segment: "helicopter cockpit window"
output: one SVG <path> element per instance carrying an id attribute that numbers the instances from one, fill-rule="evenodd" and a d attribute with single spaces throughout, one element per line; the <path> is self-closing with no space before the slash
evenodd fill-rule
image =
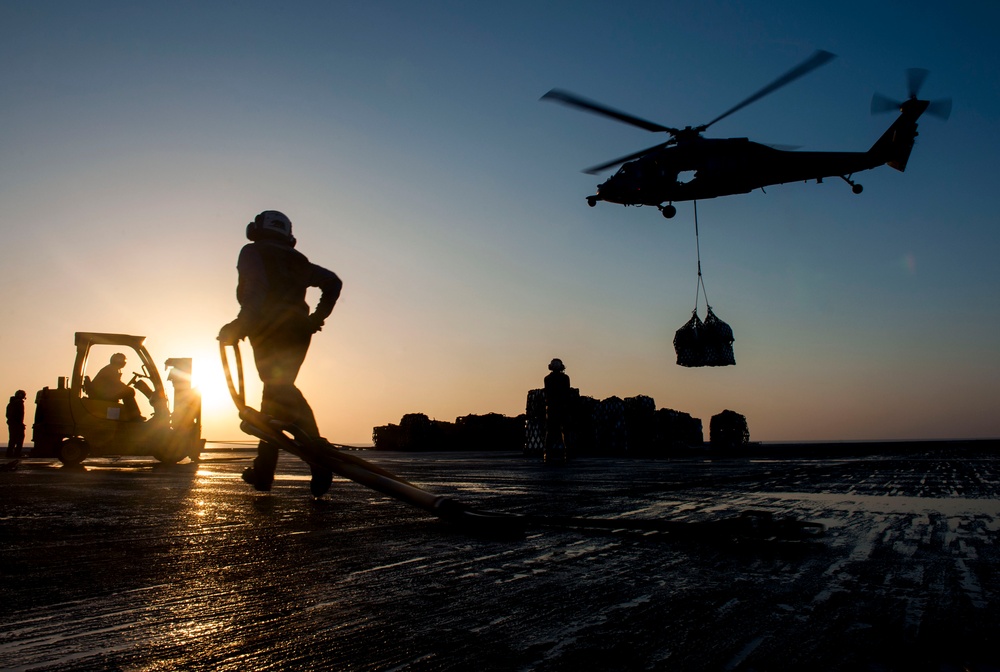
<path id="1" fill-rule="evenodd" d="M 619 175 L 623 175 L 632 178 L 641 178 L 643 173 L 641 166 L 636 162 L 624 164 L 618 172 Z"/>

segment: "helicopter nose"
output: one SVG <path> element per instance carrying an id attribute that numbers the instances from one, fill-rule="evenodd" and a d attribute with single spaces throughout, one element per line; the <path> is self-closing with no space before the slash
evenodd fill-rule
<path id="1" fill-rule="evenodd" d="M 610 202 L 620 202 L 620 197 L 622 194 L 622 189 L 623 185 L 612 177 L 597 186 L 597 195 L 603 200 Z"/>

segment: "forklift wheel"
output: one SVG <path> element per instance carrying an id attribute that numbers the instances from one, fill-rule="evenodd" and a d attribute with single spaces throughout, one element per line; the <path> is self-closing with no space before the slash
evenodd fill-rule
<path id="1" fill-rule="evenodd" d="M 65 439 L 60 446 L 59 455 L 59 459 L 64 465 L 71 466 L 79 465 L 89 454 L 89 446 L 85 440 L 78 437 Z"/>
<path id="2" fill-rule="evenodd" d="M 155 459 L 164 464 L 176 464 L 187 458 L 192 462 L 198 462 L 201 450 L 204 445 L 204 440 L 199 439 L 187 440 L 177 440 L 179 437 L 174 436 L 174 440 L 170 440 L 162 445 L 152 453 Z"/>
<path id="3" fill-rule="evenodd" d="M 153 453 L 153 457 L 162 464 L 175 464 L 184 459 L 185 455 L 181 449 L 175 448 L 164 448 Z"/>

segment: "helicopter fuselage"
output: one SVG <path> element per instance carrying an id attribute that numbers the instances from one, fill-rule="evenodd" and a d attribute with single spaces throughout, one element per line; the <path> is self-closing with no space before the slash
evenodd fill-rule
<path id="1" fill-rule="evenodd" d="M 767 186 L 800 181 L 821 180 L 826 177 L 845 176 L 885 164 L 885 158 L 866 152 L 810 152 L 780 150 L 742 138 L 726 139 L 700 139 L 687 144 L 668 147 L 623 165 L 613 176 L 599 186 L 596 196 L 587 198 L 625 205 L 659 205 L 665 202 L 699 200 L 749 192 Z M 687 182 L 678 179 L 691 172 L 693 176 Z"/>
<path id="2" fill-rule="evenodd" d="M 668 141 L 584 170 L 589 174 L 597 174 L 614 166 L 622 166 L 617 172 L 598 187 L 597 193 L 585 198 L 592 208 L 598 201 L 637 206 L 657 206 L 668 219 L 675 214 L 674 201 L 699 200 L 744 193 L 767 186 L 799 181 L 822 180 L 827 177 L 839 177 L 851 186 L 855 194 L 862 193 L 862 186 L 851 180 L 854 173 L 884 165 L 904 171 L 917 135 L 917 121 L 924 112 L 947 120 L 951 110 L 951 99 L 928 101 L 916 97 L 928 71 L 921 69 L 908 69 L 909 98 L 898 103 L 877 94 L 872 101 L 872 112 L 899 109 L 900 115 L 871 148 L 860 152 L 808 152 L 781 150 L 743 138 L 707 139 L 701 134 L 714 124 L 834 59 L 834 54 L 820 50 L 795 67 L 706 124 L 676 128 L 649 121 L 560 89 L 553 89 L 541 97 L 653 132 L 670 134 Z"/>
<path id="3" fill-rule="evenodd" d="M 899 116 L 868 151 L 860 152 L 828 152 L 779 150 L 744 138 L 708 139 L 699 136 L 656 149 L 622 165 L 619 171 L 598 187 L 598 193 L 586 198 L 591 207 L 599 201 L 635 206 L 646 205 L 659 207 L 665 216 L 672 217 L 675 211 L 672 205 L 662 206 L 677 201 L 700 200 L 749 192 L 761 187 L 800 181 L 822 180 L 827 177 L 839 177 L 852 186 L 854 193 L 861 193 L 862 187 L 850 179 L 854 173 L 886 165 L 904 171 L 917 135 L 917 121 L 929 105 L 928 101 L 911 99 L 901 105 Z M 693 173 L 693 177 L 686 181 L 678 178 Z"/>

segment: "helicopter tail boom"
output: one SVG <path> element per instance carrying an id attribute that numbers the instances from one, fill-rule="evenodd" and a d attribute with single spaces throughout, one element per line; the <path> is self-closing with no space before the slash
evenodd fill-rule
<path id="1" fill-rule="evenodd" d="M 917 134 L 917 120 L 929 105 L 928 101 L 913 99 L 908 100 L 900 106 L 901 114 L 872 147 L 868 150 L 868 154 L 876 158 L 881 162 L 901 172 L 905 170 Z"/>

